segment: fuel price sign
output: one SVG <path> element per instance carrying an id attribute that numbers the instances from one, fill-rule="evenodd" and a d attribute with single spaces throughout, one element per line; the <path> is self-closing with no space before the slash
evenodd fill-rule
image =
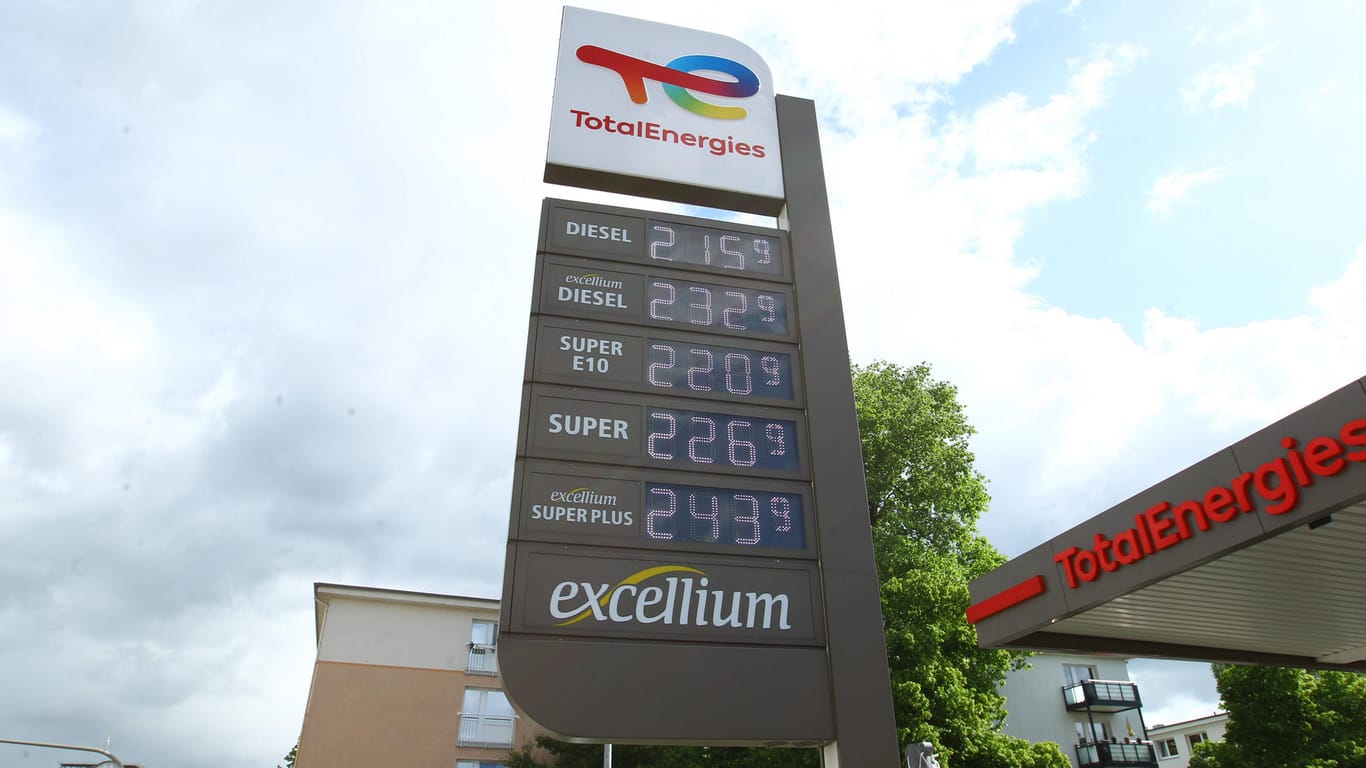
<path id="1" fill-rule="evenodd" d="M 533 380 L 599 388 L 618 389 L 740 402 L 792 406 L 801 402 L 798 349 L 795 345 L 754 340 L 723 339 L 696 333 L 628 327 L 624 325 L 548 317 L 537 319 L 534 352 L 529 358 Z"/>
<path id="2" fill-rule="evenodd" d="M 543 250 L 554 253 L 612 259 L 629 262 L 786 282 L 791 282 L 790 258 L 786 246 L 786 235 L 780 231 L 735 224 L 719 225 L 618 209 L 609 210 L 568 201 L 549 201 Z"/>
<path id="3" fill-rule="evenodd" d="M 795 336 L 791 315 L 791 287 L 710 276 L 700 280 L 688 274 L 670 270 L 619 265 L 577 258 L 548 256 L 543 260 L 536 306 L 540 314 L 597 319 L 731 335 L 790 340 Z"/>

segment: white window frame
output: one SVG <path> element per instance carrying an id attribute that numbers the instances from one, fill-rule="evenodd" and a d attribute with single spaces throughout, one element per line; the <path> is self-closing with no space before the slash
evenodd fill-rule
<path id="1" fill-rule="evenodd" d="M 1066 684 L 1070 686 L 1078 684 L 1087 680 L 1092 680 L 1097 679 L 1097 671 L 1094 665 L 1063 664 L 1063 668 Z M 1077 676 L 1076 672 L 1081 672 L 1082 676 Z"/>
<path id="2" fill-rule="evenodd" d="M 496 649 L 498 626 L 496 621 L 476 619 L 471 621 L 471 630 L 465 672 L 469 674 L 484 675 L 498 675 L 498 667 Z M 480 628 L 486 628 L 486 632 L 481 633 Z M 484 642 L 489 639 L 493 642 Z"/>
<path id="3" fill-rule="evenodd" d="M 456 746 L 472 746 L 494 748 L 512 748 L 515 742 L 517 717 L 503 690 L 495 688 L 466 687 L 462 700 L 463 709 L 459 714 L 459 733 Z M 500 696 L 507 714 L 490 714 L 489 700 L 493 695 Z M 472 707 L 471 694 L 475 694 Z"/>

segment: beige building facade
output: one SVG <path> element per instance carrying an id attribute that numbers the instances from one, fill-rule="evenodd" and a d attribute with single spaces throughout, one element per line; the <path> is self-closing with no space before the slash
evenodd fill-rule
<path id="1" fill-rule="evenodd" d="M 1159 759 L 1159 768 L 1185 768 L 1189 765 L 1195 746 L 1205 741 L 1222 742 L 1229 717 L 1226 712 L 1218 712 L 1210 715 L 1186 721 L 1170 724 L 1154 726 L 1148 733 L 1157 747 Z"/>
<path id="2" fill-rule="evenodd" d="M 504 765 L 509 751 L 535 738 L 534 726 L 516 715 L 504 694 L 497 664 L 497 631 L 500 603 L 496 600 L 321 583 L 315 585 L 317 656 L 296 759 L 298 768 L 371 768 L 388 765 L 409 768 L 493 768 Z"/>

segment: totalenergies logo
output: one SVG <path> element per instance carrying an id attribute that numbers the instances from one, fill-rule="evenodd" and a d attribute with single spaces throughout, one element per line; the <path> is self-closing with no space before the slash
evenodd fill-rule
<path id="1" fill-rule="evenodd" d="M 679 106 L 697 114 L 717 119 L 736 120 L 745 118 L 748 112 L 741 107 L 712 104 L 696 98 L 691 91 L 732 98 L 745 98 L 755 95 L 759 89 L 759 80 L 756 74 L 743 64 L 727 58 L 696 54 L 678 57 L 663 66 L 597 46 L 583 45 L 576 50 L 578 60 L 612 70 L 620 76 L 633 103 L 643 104 L 648 101 L 645 80 L 660 81 L 666 95 Z M 694 74 L 698 71 L 715 71 L 731 76 L 735 81 L 716 79 Z"/>

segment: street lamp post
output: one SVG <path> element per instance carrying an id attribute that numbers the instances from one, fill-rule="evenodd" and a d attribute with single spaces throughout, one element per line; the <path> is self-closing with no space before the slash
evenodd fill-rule
<path id="1" fill-rule="evenodd" d="M 105 757 L 118 768 L 125 768 L 124 764 L 112 753 L 102 749 L 92 747 L 58 744 L 7 739 L 0 739 L 0 743 L 21 745 L 72 751 L 79 751 L 96 753 Z"/>

